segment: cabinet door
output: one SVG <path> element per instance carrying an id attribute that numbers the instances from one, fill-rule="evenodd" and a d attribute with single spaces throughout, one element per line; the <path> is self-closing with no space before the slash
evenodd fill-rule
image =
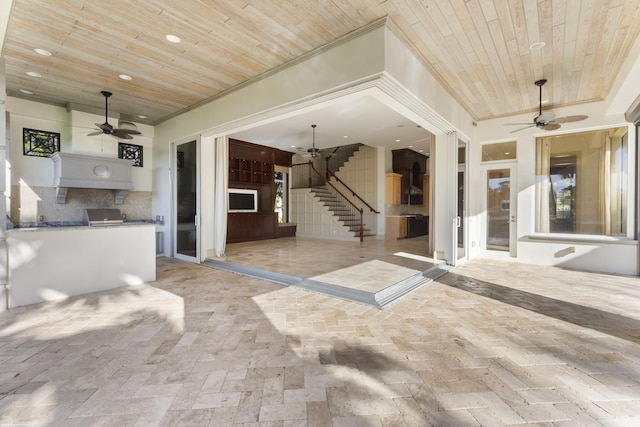
<path id="1" fill-rule="evenodd" d="M 385 199 L 387 204 L 401 204 L 401 179 L 402 175 L 394 173 L 387 173 L 385 180 Z"/>

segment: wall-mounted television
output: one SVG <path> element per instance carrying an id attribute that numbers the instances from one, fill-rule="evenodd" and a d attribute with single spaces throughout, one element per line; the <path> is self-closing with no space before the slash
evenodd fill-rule
<path id="1" fill-rule="evenodd" d="M 257 212 L 258 208 L 258 194 L 257 190 L 249 189 L 242 189 L 228 188 L 228 213 L 249 212 Z"/>

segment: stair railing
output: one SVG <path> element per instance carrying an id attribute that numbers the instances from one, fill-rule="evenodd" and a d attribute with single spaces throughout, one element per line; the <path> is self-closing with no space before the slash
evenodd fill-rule
<path id="1" fill-rule="evenodd" d="M 364 208 L 360 208 L 329 181 L 316 169 L 312 161 L 306 163 L 292 164 L 292 188 L 313 188 L 314 186 L 314 182 L 322 184 L 316 186 L 318 186 L 326 184 L 343 200 L 347 202 L 350 206 L 351 211 L 357 213 L 359 225 L 359 238 L 360 242 L 363 242 L 364 234 L 364 229 L 363 218 Z M 300 173 L 301 168 L 305 172 Z M 307 185 L 302 184 L 306 181 Z M 307 166 L 306 169 L 302 167 Z"/>
<path id="2" fill-rule="evenodd" d="M 369 204 L 359 195 L 353 190 L 344 182 L 336 175 L 332 172 L 331 171 L 327 171 L 328 178 L 328 182 L 331 182 L 329 181 L 332 177 L 333 178 L 348 190 L 351 192 L 352 196 L 356 197 L 359 200 L 370 209 L 371 212 L 378 214 L 380 214 L 380 212 L 375 209 Z"/>

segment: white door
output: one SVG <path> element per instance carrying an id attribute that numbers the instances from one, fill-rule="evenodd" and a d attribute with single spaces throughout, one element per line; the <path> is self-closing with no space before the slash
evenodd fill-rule
<path id="1" fill-rule="evenodd" d="M 174 257 L 193 262 L 199 262 L 199 209 L 200 184 L 199 179 L 199 147 L 196 141 L 174 144 L 174 174 L 173 178 L 174 186 L 173 198 L 174 204 L 173 226 L 174 232 Z"/>
<path id="2" fill-rule="evenodd" d="M 484 209 L 486 216 L 486 250 L 498 252 L 512 257 L 516 256 L 517 221 L 516 214 L 517 210 L 516 206 L 517 196 L 515 181 L 515 165 L 503 163 L 494 165 L 485 165 L 485 186 Z"/>

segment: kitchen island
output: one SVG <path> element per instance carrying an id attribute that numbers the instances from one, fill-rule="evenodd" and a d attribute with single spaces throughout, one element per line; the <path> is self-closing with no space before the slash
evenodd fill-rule
<path id="1" fill-rule="evenodd" d="M 0 310 L 41 302 L 60 300 L 72 296 L 130 285 L 137 285 L 155 280 L 156 268 L 155 223 L 126 223 L 121 225 L 103 226 L 74 226 L 19 228 L 6 231 L 6 238 L 9 255 L 8 265 L 9 273 L 6 300 L 0 306 Z"/>

